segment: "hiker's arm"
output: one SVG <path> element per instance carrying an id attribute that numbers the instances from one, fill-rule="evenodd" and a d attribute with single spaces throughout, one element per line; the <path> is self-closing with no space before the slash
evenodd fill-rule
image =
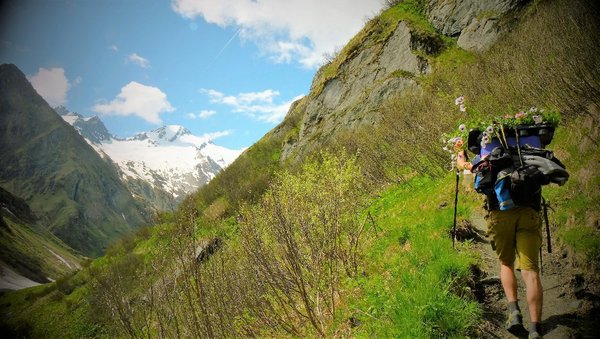
<path id="1" fill-rule="evenodd" d="M 466 156 L 465 151 L 460 151 L 457 155 L 457 166 L 459 170 L 468 169 L 466 170 L 471 170 L 472 166 L 472 165 L 468 160 Z"/>

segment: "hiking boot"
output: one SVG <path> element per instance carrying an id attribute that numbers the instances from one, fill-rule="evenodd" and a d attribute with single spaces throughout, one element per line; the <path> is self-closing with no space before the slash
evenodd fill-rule
<path id="1" fill-rule="evenodd" d="M 522 332 L 526 330 L 524 328 L 523 326 L 522 315 L 520 311 L 518 310 L 513 310 L 515 311 L 508 312 L 507 319 L 505 325 L 506 330 L 514 334 L 517 334 Z"/>
<path id="2" fill-rule="evenodd" d="M 528 339 L 542 339 L 542 337 L 537 331 L 533 331 L 528 334 Z"/>

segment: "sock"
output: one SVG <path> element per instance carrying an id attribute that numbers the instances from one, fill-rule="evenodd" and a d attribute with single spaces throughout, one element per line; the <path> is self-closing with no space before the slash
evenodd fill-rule
<path id="1" fill-rule="evenodd" d="M 508 302 L 508 311 L 511 312 L 516 311 L 520 311 L 520 309 L 518 305 L 518 301 Z"/>
<path id="2" fill-rule="evenodd" d="M 530 325 L 530 333 L 536 332 L 541 333 L 540 327 L 540 323 L 538 322 L 532 322 Z"/>

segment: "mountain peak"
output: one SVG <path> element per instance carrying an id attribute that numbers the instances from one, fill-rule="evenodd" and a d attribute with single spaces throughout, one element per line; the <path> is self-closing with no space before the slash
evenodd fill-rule
<path id="1" fill-rule="evenodd" d="M 165 143 L 172 143 L 178 141 L 183 136 L 192 135 L 191 131 L 184 127 L 180 125 L 166 125 L 148 132 L 144 132 L 140 133 L 133 137 L 134 140 L 143 140 L 150 139 L 154 143 L 160 144 Z"/>
<path id="2" fill-rule="evenodd" d="M 166 125 L 153 131 L 158 134 L 160 138 L 170 141 L 174 141 L 179 137 L 185 135 L 189 135 L 192 133 L 188 129 L 180 125 Z"/>
<path id="3" fill-rule="evenodd" d="M 64 120 L 72 126 L 87 140 L 95 144 L 101 144 L 102 142 L 110 140 L 115 138 L 108 131 L 103 123 L 97 116 L 87 117 L 75 112 L 69 111 L 65 106 L 59 106 L 54 108 L 55 112 L 59 114 L 62 118 Z"/>

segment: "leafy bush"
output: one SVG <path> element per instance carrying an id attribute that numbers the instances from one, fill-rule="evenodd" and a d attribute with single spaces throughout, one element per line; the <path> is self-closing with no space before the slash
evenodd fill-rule
<path id="1" fill-rule="evenodd" d="M 328 321 L 334 317 L 339 303 L 340 295 L 339 286 L 342 276 L 356 276 L 361 262 L 362 238 L 367 222 L 360 214 L 363 206 L 360 172 L 354 160 L 343 155 L 338 158 L 324 152 L 321 160 L 308 162 L 299 174 L 282 173 L 277 176 L 272 186 L 258 205 L 246 207 L 242 210 L 240 228 L 243 251 L 248 263 L 243 268 L 253 270 L 255 285 L 272 286 L 261 298 L 269 301 L 267 311 L 253 316 L 263 319 L 288 314 L 294 315 L 285 320 L 282 328 L 295 335 L 307 335 L 302 329 L 307 321 L 318 335 L 325 335 Z"/>
<path id="2" fill-rule="evenodd" d="M 72 279 L 73 274 L 72 274 L 58 278 L 55 282 L 57 289 L 65 295 L 68 295 L 72 293 L 76 286 L 71 282 L 71 277 Z"/>

